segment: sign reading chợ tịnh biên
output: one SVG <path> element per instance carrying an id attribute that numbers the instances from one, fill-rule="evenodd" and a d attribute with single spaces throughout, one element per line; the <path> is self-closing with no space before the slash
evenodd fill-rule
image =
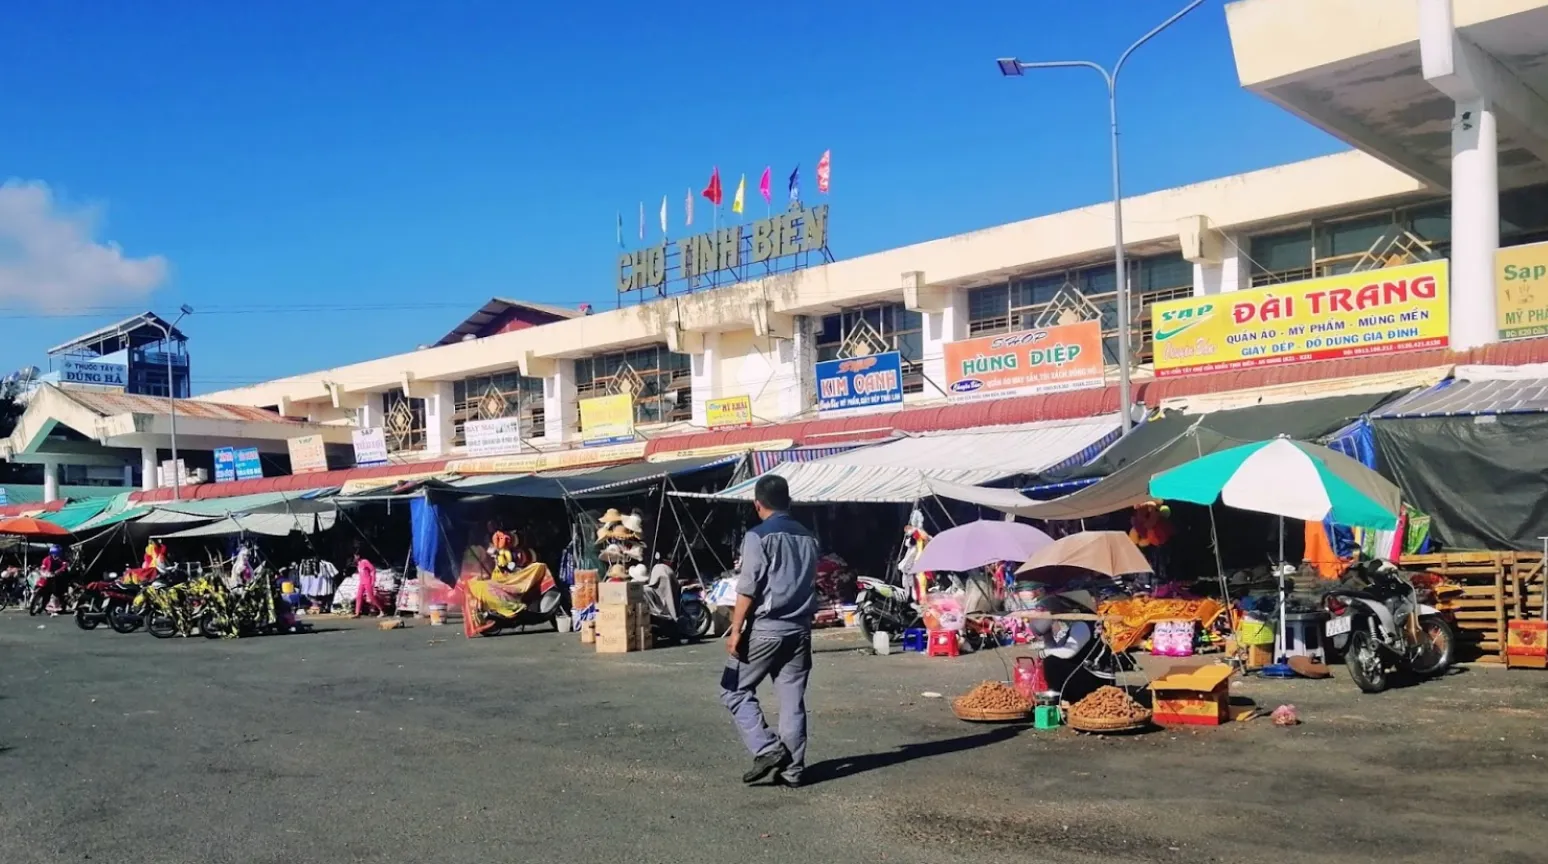
<path id="1" fill-rule="evenodd" d="M 729 225 L 672 242 L 664 241 L 653 246 L 621 253 L 618 258 L 617 287 L 622 292 L 664 287 L 670 282 L 687 281 L 690 285 L 721 273 L 730 273 L 737 280 L 757 275 L 745 273 L 748 264 L 773 265 L 781 261 L 791 262 L 785 269 L 798 269 L 803 253 L 819 253 L 828 261 L 827 204 L 806 208 L 797 203 L 784 212 L 746 224 Z"/>

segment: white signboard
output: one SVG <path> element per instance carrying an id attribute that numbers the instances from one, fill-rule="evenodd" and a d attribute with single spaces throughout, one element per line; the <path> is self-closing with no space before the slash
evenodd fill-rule
<path id="1" fill-rule="evenodd" d="M 364 467 L 387 464 L 388 460 L 388 452 L 383 428 L 378 427 L 364 429 L 355 429 L 352 434 L 356 467 Z"/>
<path id="2" fill-rule="evenodd" d="M 174 478 L 178 478 L 177 485 L 194 485 L 187 473 L 187 468 L 184 460 L 180 457 L 175 463 L 171 460 L 162 460 L 158 475 L 158 485 L 163 488 L 170 488 L 174 486 Z"/>
<path id="3" fill-rule="evenodd" d="M 60 382 L 64 384 L 74 384 L 123 389 L 127 387 L 127 369 L 126 365 L 64 358 L 60 368 Z"/>
<path id="4" fill-rule="evenodd" d="M 522 448 L 520 418 L 506 418 L 470 420 L 464 424 L 464 435 L 468 455 L 476 457 L 505 455 L 519 452 Z"/>
<path id="5" fill-rule="evenodd" d="M 328 465 L 324 440 L 321 435 L 316 434 L 289 439 L 287 443 L 291 462 L 291 474 L 301 474 L 328 471 Z"/>

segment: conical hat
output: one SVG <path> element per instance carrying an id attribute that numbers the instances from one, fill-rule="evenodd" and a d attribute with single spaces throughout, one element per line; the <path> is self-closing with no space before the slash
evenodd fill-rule
<path id="1" fill-rule="evenodd" d="M 603 515 L 599 521 L 604 525 L 609 525 L 616 524 L 622 521 L 622 516 L 616 508 L 609 508 Z"/>
<path id="2" fill-rule="evenodd" d="M 629 579 L 629 574 L 621 564 L 614 564 L 606 570 L 605 579 L 613 581 L 622 581 Z"/>

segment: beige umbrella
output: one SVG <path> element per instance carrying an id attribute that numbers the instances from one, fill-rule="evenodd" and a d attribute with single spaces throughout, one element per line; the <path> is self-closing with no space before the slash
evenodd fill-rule
<path id="1" fill-rule="evenodd" d="M 1144 555 L 1126 533 L 1114 531 L 1089 531 L 1066 536 L 1039 550 L 1015 572 L 1021 574 L 1044 568 L 1075 568 L 1114 577 L 1123 575 L 1154 572 Z"/>

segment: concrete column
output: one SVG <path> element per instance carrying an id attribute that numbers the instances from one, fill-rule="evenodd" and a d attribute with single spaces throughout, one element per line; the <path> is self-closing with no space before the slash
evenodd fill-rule
<path id="1" fill-rule="evenodd" d="M 1251 288 L 1251 262 L 1244 250 L 1250 241 L 1245 235 L 1226 232 L 1219 232 L 1219 263 L 1203 260 L 1194 262 L 1193 296 L 1209 296 Z"/>
<path id="2" fill-rule="evenodd" d="M 721 375 L 720 370 L 722 357 L 720 347 L 721 339 L 719 333 L 706 333 L 701 335 L 702 343 L 702 350 L 691 355 L 692 417 L 692 424 L 701 427 L 708 427 L 706 402 L 720 396 Z"/>
<path id="3" fill-rule="evenodd" d="M 43 496 L 45 504 L 54 502 L 59 499 L 59 473 L 60 465 L 57 461 L 49 460 L 43 463 L 44 473 Z"/>
<path id="4" fill-rule="evenodd" d="M 132 464 L 125 464 L 122 468 L 122 485 L 125 487 L 132 487 L 134 484 L 134 469 Z"/>
<path id="5" fill-rule="evenodd" d="M 158 473 L 159 465 L 157 448 L 153 445 L 142 445 L 141 450 L 141 468 L 142 474 L 141 489 L 148 491 L 158 487 Z"/>
<path id="6" fill-rule="evenodd" d="M 549 444 L 563 444 L 578 439 L 579 415 L 574 360 L 559 359 L 555 363 L 555 373 L 544 379 L 545 442 Z"/>
<path id="7" fill-rule="evenodd" d="M 451 452 L 455 434 L 454 415 L 455 411 L 454 398 L 454 381 L 439 381 L 434 384 L 433 392 L 425 398 L 426 421 L 427 453 L 438 456 L 445 456 Z"/>
<path id="8" fill-rule="evenodd" d="M 967 335 L 968 309 L 967 290 L 950 290 L 947 295 L 947 301 L 940 311 L 925 311 L 921 313 L 922 327 L 924 389 L 919 398 L 927 400 L 943 398 L 947 393 L 950 377 L 945 365 L 944 346 L 949 343 L 965 339 Z"/>
<path id="9" fill-rule="evenodd" d="M 384 426 L 384 395 L 379 393 L 366 393 L 363 397 L 362 405 L 356 411 L 357 423 L 358 427 L 364 429 Z"/>
<path id="10" fill-rule="evenodd" d="M 787 418 L 810 413 L 814 415 L 817 401 L 815 367 L 817 355 L 816 346 L 817 317 L 802 315 L 794 318 L 793 356 L 790 363 L 794 374 L 794 386 L 787 388 L 782 397 L 782 415 Z"/>
<path id="11" fill-rule="evenodd" d="M 1451 347 L 1460 351 L 1498 341 L 1493 263 L 1499 246 L 1499 189 L 1496 115 L 1489 104 L 1483 99 L 1457 103 L 1452 128 L 1452 233 L 1450 289 Z"/>

